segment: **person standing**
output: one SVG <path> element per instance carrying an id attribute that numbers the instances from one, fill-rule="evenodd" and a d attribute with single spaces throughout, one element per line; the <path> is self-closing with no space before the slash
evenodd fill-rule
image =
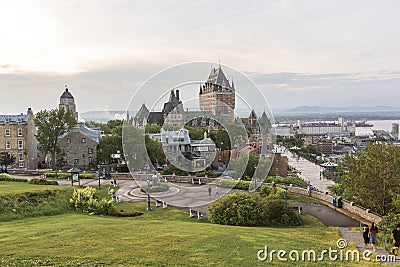
<path id="1" fill-rule="evenodd" d="M 369 237 L 369 226 L 366 224 L 364 224 L 363 229 L 363 236 L 365 247 L 367 247 L 369 243 L 370 239 L 369 241 L 370 238 Z"/>
<path id="2" fill-rule="evenodd" d="M 216 186 L 216 190 L 215 188 L 216 191 L 215 196 L 219 196 L 219 188 L 217 184 Z"/>
<path id="3" fill-rule="evenodd" d="M 376 251 L 376 236 L 379 231 L 379 230 L 375 223 L 373 221 L 372 224 L 370 228 L 370 233 L 369 231 L 370 239 L 371 247 L 373 251 Z"/>
<path id="4" fill-rule="evenodd" d="M 312 188 L 311 184 L 309 184 L 307 188 L 308 196 L 310 197 L 311 196 Z"/>
<path id="5" fill-rule="evenodd" d="M 211 194 L 212 188 L 211 190 L 211 185 L 209 185 L 208 190 L 209 195 L 211 198 Z"/>
<path id="6" fill-rule="evenodd" d="M 392 254 L 396 255 L 398 251 L 400 244 L 400 224 L 397 224 L 396 228 L 392 230 L 392 239 L 393 243 Z"/>

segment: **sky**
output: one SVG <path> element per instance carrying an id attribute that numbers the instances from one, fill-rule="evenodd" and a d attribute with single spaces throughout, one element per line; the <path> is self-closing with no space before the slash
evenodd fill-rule
<path id="1" fill-rule="evenodd" d="M 66 84 L 74 96 L 79 112 L 117 110 L 125 110 L 139 88 L 149 77 L 168 67 L 187 62 L 198 61 L 220 63 L 243 73 L 252 79 L 261 90 L 273 110 L 281 110 L 303 105 L 336 106 L 375 106 L 380 105 L 399 106 L 400 92 L 400 28 L 400 1 L 195 1 L 58 1 L 15 1 L 0 1 L 0 113 L 6 114 L 26 112 L 29 106 L 36 112 L 42 109 L 55 109 Z M 152 102 L 159 98 L 161 92 L 149 90 L 143 102 L 151 106 Z M 199 75 L 198 80 L 206 80 L 209 73 L 209 68 Z M 181 97 L 196 98 L 197 90 Z M 257 97 L 248 93 L 245 98 L 251 99 Z M 227 77 L 234 80 L 239 77 Z"/>

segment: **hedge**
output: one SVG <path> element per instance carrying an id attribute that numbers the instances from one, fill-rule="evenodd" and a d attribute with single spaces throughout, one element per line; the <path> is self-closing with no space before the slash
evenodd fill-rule
<path id="1" fill-rule="evenodd" d="M 58 182 L 53 180 L 53 181 L 48 180 L 39 178 L 35 178 L 28 181 L 29 184 L 46 185 L 58 185 Z"/>
<path id="2" fill-rule="evenodd" d="M 61 172 L 59 173 L 57 173 L 57 179 L 67 179 L 71 177 L 71 173 L 67 173 Z M 92 179 L 93 177 L 93 175 L 89 173 L 80 173 L 79 175 L 80 179 Z M 46 172 L 45 175 L 46 178 L 56 178 L 56 173 L 54 172 Z"/>

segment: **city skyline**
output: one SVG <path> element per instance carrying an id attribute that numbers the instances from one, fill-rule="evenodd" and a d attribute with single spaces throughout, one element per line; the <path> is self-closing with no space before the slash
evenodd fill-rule
<path id="1" fill-rule="evenodd" d="M 365 3 L 361 1 L 324 1 L 303 3 L 290 1 L 239 3 L 205 1 L 201 3 L 185 4 L 176 1 L 149 3 L 120 1 L 112 4 L 108 3 L 70 1 L 66 3 L 47 1 L 31 2 L 16 1 L 0 4 L 0 22 L 7 27 L 0 28 L 0 33 L 5 37 L 0 45 L 1 114 L 24 112 L 29 106 L 35 111 L 57 107 L 57 101 L 66 83 L 77 100 L 77 109 L 80 113 L 95 110 L 124 110 L 138 87 L 153 74 L 169 66 L 192 61 L 209 61 L 230 66 L 241 71 L 254 80 L 268 100 L 272 110 L 287 109 L 303 105 L 336 106 L 398 106 L 397 101 L 400 96 L 400 62 L 397 48 L 400 43 L 399 31 L 400 24 L 396 12 L 400 4 L 395 1 Z M 205 72 L 201 80 L 205 80 L 209 72 Z M 193 95 L 186 95 L 189 99 L 197 94 L 194 89 Z"/>

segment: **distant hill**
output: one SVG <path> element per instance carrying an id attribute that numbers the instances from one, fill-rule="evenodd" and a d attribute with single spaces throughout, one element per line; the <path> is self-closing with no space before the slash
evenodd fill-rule
<path id="1" fill-rule="evenodd" d="M 324 113 L 345 112 L 367 112 L 388 111 L 400 111 L 400 107 L 385 106 L 363 107 L 357 106 L 335 107 L 313 106 L 299 106 L 294 108 L 282 111 L 280 112 L 285 113 Z"/>

